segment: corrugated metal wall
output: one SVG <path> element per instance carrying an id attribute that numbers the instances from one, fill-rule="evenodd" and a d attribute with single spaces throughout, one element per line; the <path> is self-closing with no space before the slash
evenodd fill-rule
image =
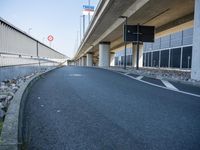
<path id="1" fill-rule="evenodd" d="M 15 64 L 16 65 L 20 64 L 35 63 L 39 61 L 34 59 L 37 58 L 46 58 L 47 60 L 52 59 L 56 60 L 57 59 L 64 59 L 67 57 L 66 56 L 41 43 L 35 39 L 31 37 L 22 31 L 18 29 L 4 20 L 0 18 L 0 66 L 7 66 Z M 17 60 L 21 59 L 20 60 L 20 61 Z"/>

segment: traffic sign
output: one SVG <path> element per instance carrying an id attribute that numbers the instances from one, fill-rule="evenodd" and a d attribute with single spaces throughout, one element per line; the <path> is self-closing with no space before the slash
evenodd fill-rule
<path id="1" fill-rule="evenodd" d="M 54 40 L 54 37 L 51 35 L 48 36 L 48 41 L 50 41 L 50 42 Z"/>
<path id="2" fill-rule="evenodd" d="M 136 25 L 124 25 L 124 41 L 131 42 L 154 42 L 155 28 L 154 26 L 144 26 L 138 25 L 140 26 Z M 126 30 L 126 34 L 125 32 Z"/>

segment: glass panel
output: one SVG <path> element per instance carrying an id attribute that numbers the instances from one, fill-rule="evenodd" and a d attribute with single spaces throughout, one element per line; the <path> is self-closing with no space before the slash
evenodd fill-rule
<path id="1" fill-rule="evenodd" d="M 183 33 L 183 45 L 189 45 L 193 43 L 193 28 L 189 28 L 191 29 L 184 30 Z"/>
<path id="2" fill-rule="evenodd" d="M 171 47 L 181 46 L 182 44 L 182 31 L 180 32 L 178 32 L 171 34 Z"/>
<path id="3" fill-rule="evenodd" d="M 180 68 L 180 62 L 181 52 L 181 48 L 177 48 L 175 49 L 171 49 L 170 60 L 170 67 L 176 68 Z"/>
<path id="4" fill-rule="evenodd" d="M 170 47 L 170 35 L 168 35 L 161 38 L 161 49 L 168 48 Z"/>
<path id="5" fill-rule="evenodd" d="M 160 67 L 168 67 L 169 57 L 169 50 L 164 50 L 162 51 L 161 52 L 161 62 Z"/>
<path id="6" fill-rule="evenodd" d="M 115 57 L 115 66 L 118 66 L 119 58 L 117 57 Z"/>
<path id="7" fill-rule="evenodd" d="M 192 47 L 191 46 L 189 47 L 185 47 L 183 48 L 182 61 L 182 68 L 191 68 L 192 53 Z"/>
<path id="8" fill-rule="evenodd" d="M 157 52 L 153 52 L 153 67 L 159 67 L 159 51 L 155 51 Z"/>
<path id="9" fill-rule="evenodd" d="M 153 50 L 161 49 L 160 48 L 160 38 L 158 38 L 158 40 L 157 38 L 153 44 Z"/>
<path id="10" fill-rule="evenodd" d="M 145 68 L 146 64 L 146 53 L 143 53 L 143 65 Z"/>

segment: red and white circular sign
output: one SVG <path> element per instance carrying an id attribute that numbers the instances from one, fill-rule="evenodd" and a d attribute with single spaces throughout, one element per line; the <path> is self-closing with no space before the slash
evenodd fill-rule
<path id="1" fill-rule="evenodd" d="M 48 36 L 48 41 L 53 41 L 54 37 L 51 35 Z"/>

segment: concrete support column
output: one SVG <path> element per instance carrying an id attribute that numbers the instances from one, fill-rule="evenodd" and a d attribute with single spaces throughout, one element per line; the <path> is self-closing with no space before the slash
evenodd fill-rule
<path id="1" fill-rule="evenodd" d="M 109 67 L 110 65 L 110 42 L 103 42 L 99 43 L 99 67 Z"/>
<path id="2" fill-rule="evenodd" d="M 195 4 L 194 17 L 194 21 L 193 38 L 193 42 L 192 59 L 192 63 L 191 74 L 191 78 L 196 80 L 200 81 L 200 0 L 195 0 Z"/>
<path id="3" fill-rule="evenodd" d="M 81 66 L 86 66 L 86 57 L 84 55 L 81 59 Z"/>
<path id="4" fill-rule="evenodd" d="M 115 66 L 115 54 L 116 53 L 112 52 L 110 54 L 110 66 Z"/>
<path id="5" fill-rule="evenodd" d="M 81 58 L 79 58 L 79 66 L 81 66 Z"/>
<path id="6" fill-rule="evenodd" d="M 133 44 L 132 47 L 132 66 L 135 67 L 136 67 L 137 63 L 137 45 Z M 143 67 L 143 45 L 140 45 L 139 52 L 139 67 Z"/>
<path id="7" fill-rule="evenodd" d="M 87 66 L 92 66 L 93 62 L 92 61 L 92 55 L 93 54 L 89 53 L 87 55 L 87 64 L 86 62 Z"/>

